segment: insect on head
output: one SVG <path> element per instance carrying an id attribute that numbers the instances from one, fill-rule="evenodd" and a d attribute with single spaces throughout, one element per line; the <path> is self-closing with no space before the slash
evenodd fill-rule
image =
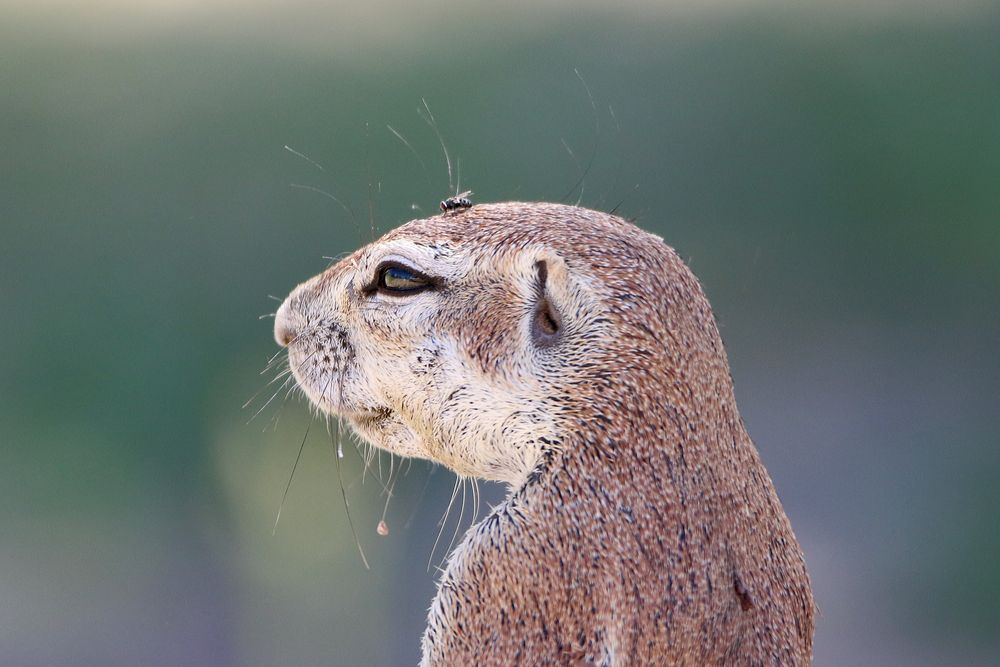
<path id="1" fill-rule="evenodd" d="M 466 191 L 451 197 L 450 197 L 440 202 L 440 210 L 443 212 L 449 212 L 469 208 L 473 205 L 469 197 L 469 195 L 473 194 L 472 191 Z"/>

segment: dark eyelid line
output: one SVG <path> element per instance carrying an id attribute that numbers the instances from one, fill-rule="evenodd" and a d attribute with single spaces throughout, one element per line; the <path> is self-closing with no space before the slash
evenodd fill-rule
<path id="1" fill-rule="evenodd" d="M 385 271 L 391 268 L 398 268 L 410 273 L 415 277 L 427 283 L 426 288 L 412 291 L 417 292 L 422 291 L 425 289 L 431 289 L 438 288 L 443 282 L 441 278 L 430 276 L 410 265 L 397 259 L 387 259 L 379 262 L 374 271 L 374 276 L 363 286 L 361 291 L 366 295 L 370 295 L 376 292 L 380 291 L 379 286 L 380 278 Z"/>

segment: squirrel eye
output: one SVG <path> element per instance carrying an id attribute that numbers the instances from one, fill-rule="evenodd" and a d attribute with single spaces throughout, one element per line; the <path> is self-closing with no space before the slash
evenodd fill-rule
<path id="1" fill-rule="evenodd" d="M 398 265 L 393 264 L 382 267 L 378 273 L 377 286 L 380 290 L 391 293 L 407 293 L 420 291 L 431 286 L 430 280 L 414 271 Z"/>

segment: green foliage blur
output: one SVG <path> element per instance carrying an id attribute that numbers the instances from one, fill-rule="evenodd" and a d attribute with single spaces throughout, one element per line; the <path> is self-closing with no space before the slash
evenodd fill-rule
<path id="1" fill-rule="evenodd" d="M 419 11 L 406 5 L 344 7 L 313 2 L 223 4 L 211 11 L 189 4 L 67 1 L 0 5 L 0 410 L 0 665 L 414 665 L 436 571 L 459 522 L 457 501 L 432 552 L 455 482 L 449 471 L 382 457 L 368 473 L 347 436 L 341 474 L 355 528 L 372 568 L 365 570 L 346 518 L 333 437 L 314 424 L 276 527 L 273 521 L 311 415 L 304 400 L 269 386 L 274 299 L 377 233 L 432 211 L 451 192 L 439 140 L 417 112 L 425 101 L 474 201 L 563 200 L 626 215 L 679 249 L 706 287 L 728 347 L 741 409 L 806 551 L 821 611 L 816 638 L 817 665 L 994 665 L 1000 663 L 1000 423 L 1000 11 L 974 2 L 855 3 L 803 6 L 797 3 L 524 4 L 508 10 L 447 1 Z M 398 480 L 386 509 L 389 537 L 376 536 L 391 464 Z M 471 490 L 459 491 L 466 526 L 472 516 Z M 495 503 L 504 489 L 483 487 Z"/>

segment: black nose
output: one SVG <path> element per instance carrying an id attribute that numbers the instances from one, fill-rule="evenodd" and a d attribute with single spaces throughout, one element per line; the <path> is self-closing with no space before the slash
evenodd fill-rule
<path id="1" fill-rule="evenodd" d="M 278 310 L 275 316 L 274 337 L 279 346 L 286 347 L 293 342 L 297 335 L 297 331 L 290 319 L 286 300 Z"/>

